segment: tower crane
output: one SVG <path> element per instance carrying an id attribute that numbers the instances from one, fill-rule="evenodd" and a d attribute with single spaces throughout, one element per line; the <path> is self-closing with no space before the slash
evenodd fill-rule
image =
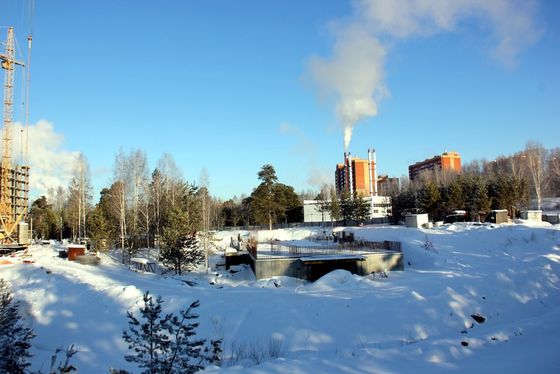
<path id="1" fill-rule="evenodd" d="M 16 227 L 26 210 L 22 210 L 19 214 L 15 213 L 14 204 L 17 204 L 17 185 L 11 185 L 12 174 L 14 173 L 12 163 L 11 146 L 13 103 L 14 79 L 14 72 L 17 65 L 24 67 L 26 65 L 22 62 L 15 59 L 15 50 L 14 31 L 13 27 L 9 27 L 7 33 L 7 38 L 5 44 L 5 53 L 0 53 L 1 66 L 4 71 L 4 97 L 3 106 L 4 110 L 2 134 L 2 156 L 0 170 L 0 241 L 5 244 L 10 244 L 14 242 L 12 236 Z"/>

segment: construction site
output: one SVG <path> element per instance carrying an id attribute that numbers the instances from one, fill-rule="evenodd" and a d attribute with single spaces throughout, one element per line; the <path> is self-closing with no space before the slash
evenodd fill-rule
<path id="1" fill-rule="evenodd" d="M 21 55 L 21 51 L 16 50 L 16 40 L 14 28 L 8 26 L 5 41 L 2 41 L 0 56 L 1 67 L 4 73 L 3 90 L 3 121 L 1 146 L 2 152 L 2 157 L 0 169 L 0 252 L 8 252 L 26 248 L 30 241 L 30 225 L 28 221 L 29 209 L 29 174 L 30 168 L 28 164 L 28 142 L 27 137 L 29 110 L 29 66 L 32 36 L 28 36 L 27 61 L 18 60 L 15 55 Z M 16 91 L 24 97 L 21 111 L 25 118 L 18 136 L 22 137 L 17 142 L 21 148 L 18 157 L 14 157 L 13 147 L 16 136 L 13 131 L 14 117 L 14 96 Z M 17 86 L 15 76 L 20 69 L 23 77 Z"/>

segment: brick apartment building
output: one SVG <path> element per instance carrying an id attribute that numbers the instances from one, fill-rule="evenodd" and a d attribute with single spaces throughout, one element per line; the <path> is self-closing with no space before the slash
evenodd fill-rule
<path id="1" fill-rule="evenodd" d="M 335 186 L 338 195 L 351 187 L 354 195 L 369 196 L 375 192 L 370 190 L 370 173 L 368 169 L 368 160 L 356 158 L 351 158 L 351 168 L 345 167 L 345 164 L 337 164 L 335 172 Z M 372 176 L 376 175 L 375 172 L 375 164 L 372 162 Z M 349 177 L 353 178 L 350 180 L 347 178 Z"/>
<path id="2" fill-rule="evenodd" d="M 426 173 L 441 172 L 443 171 L 459 173 L 461 170 L 461 158 L 458 152 L 444 152 L 443 154 L 434 156 L 434 157 L 414 164 L 409 166 L 409 179 L 412 181 L 416 180 Z"/>

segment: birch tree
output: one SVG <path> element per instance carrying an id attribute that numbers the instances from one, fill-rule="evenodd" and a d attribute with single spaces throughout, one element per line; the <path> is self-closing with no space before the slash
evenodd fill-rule
<path id="1" fill-rule="evenodd" d="M 115 156 L 114 177 L 114 182 L 112 188 L 114 187 L 113 192 L 113 200 L 114 208 L 116 209 L 119 220 L 119 227 L 122 257 L 122 262 L 125 262 L 124 254 L 125 244 L 125 240 L 127 236 L 127 221 L 126 217 L 127 199 L 127 183 L 126 183 L 128 175 L 128 161 L 126 156 L 122 150 Z"/>
<path id="2" fill-rule="evenodd" d="M 537 210 L 541 210 L 542 194 L 545 182 L 545 165 L 546 151 L 542 145 L 534 141 L 529 141 L 526 146 L 524 153 L 527 162 L 527 166 L 529 170 L 537 203 Z"/>

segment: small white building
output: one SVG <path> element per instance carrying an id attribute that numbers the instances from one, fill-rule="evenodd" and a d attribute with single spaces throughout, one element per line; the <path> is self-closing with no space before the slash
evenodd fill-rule
<path id="1" fill-rule="evenodd" d="M 429 223 L 428 215 L 429 214 L 426 213 L 422 214 L 406 214 L 405 217 L 405 221 L 406 227 L 418 228 L 427 227 Z"/>
<path id="2" fill-rule="evenodd" d="M 520 218 L 524 220 L 539 222 L 543 221 L 542 220 L 542 211 L 540 210 L 522 210 L 524 211 L 520 211 Z"/>
<path id="3" fill-rule="evenodd" d="M 382 218 L 386 218 L 390 216 L 392 212 L 392 206 L 391 197 L 387 196 L 367 196 L 363 198 L 370 206 L 370 219 Z M 330 211 L 321 212 L 321 201 L 315 200 L 304 200 L 303 204 L 304 222 L 331 222 Z M 372 197 L 373 199 L 373 205 L 372 202 Z"/>

